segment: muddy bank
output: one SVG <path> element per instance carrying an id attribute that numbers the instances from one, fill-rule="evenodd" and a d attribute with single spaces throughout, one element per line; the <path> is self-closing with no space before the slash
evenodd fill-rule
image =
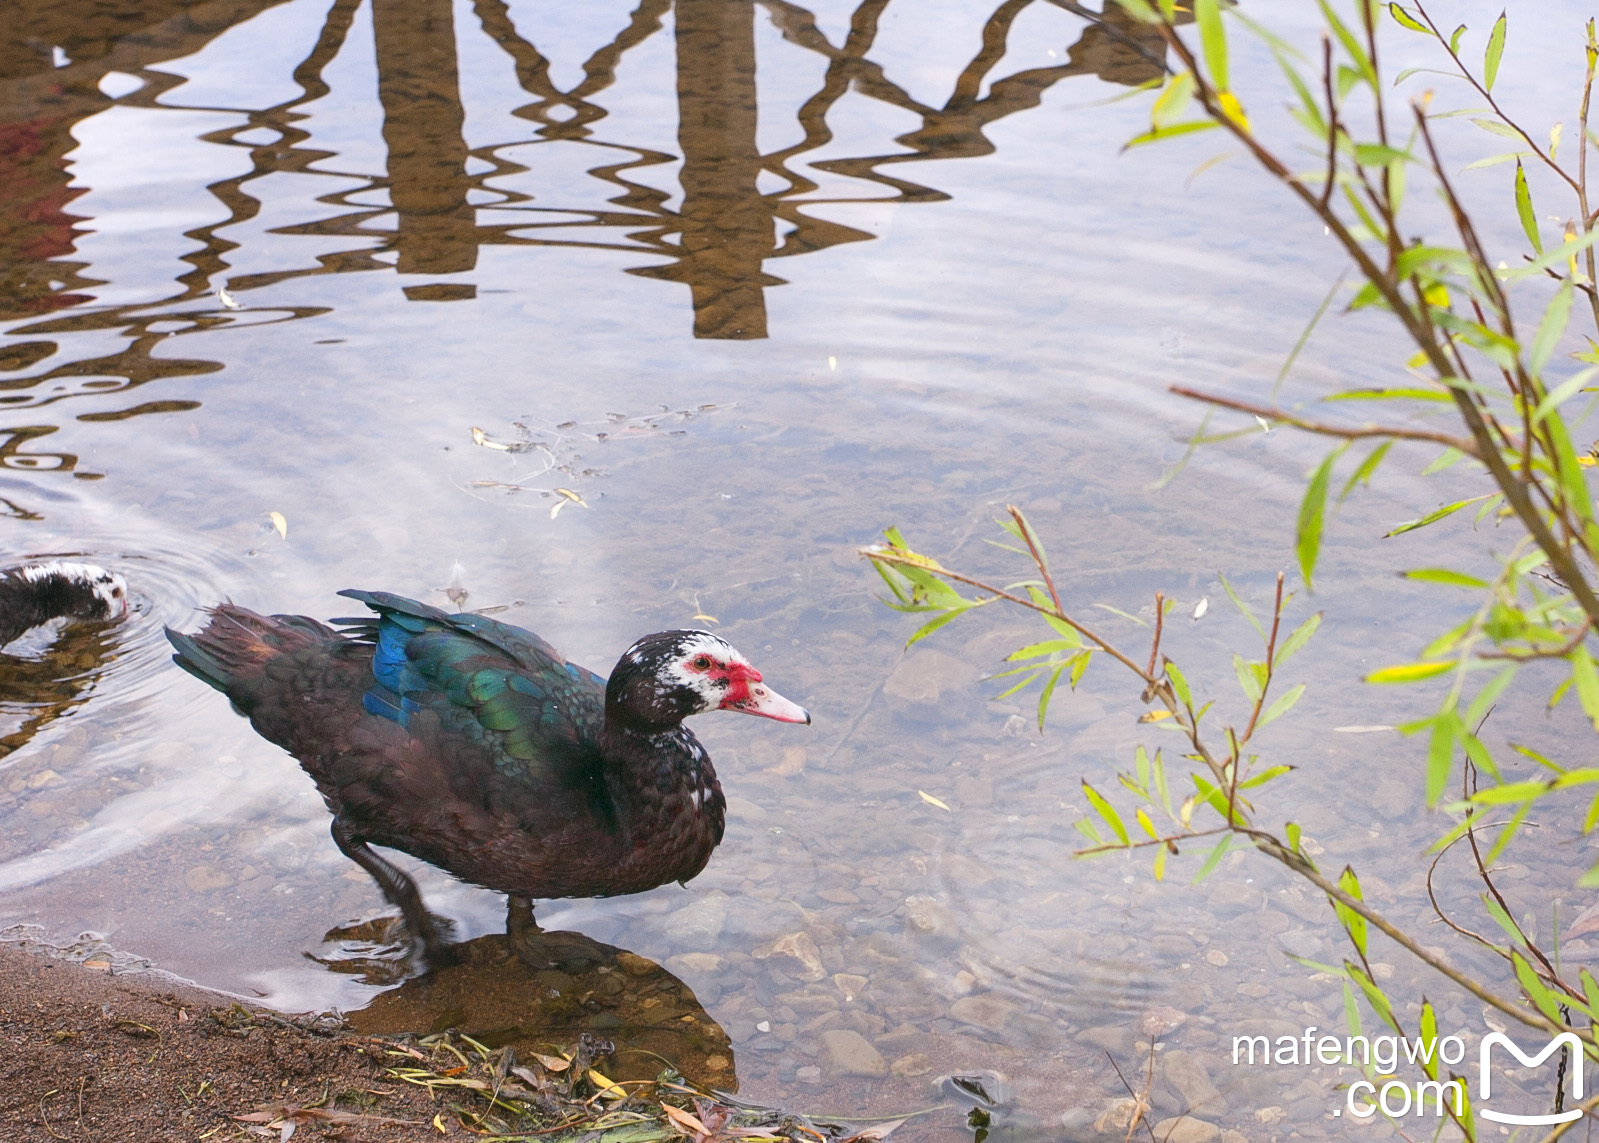
<path id="1" fill-rule="evenodd" d="M 21 1143 L 52 1139 L 150 1141 L 242 1138 L 248 1124 L 232 1117 L 290 1106 L 317 1106 L 335 1119 L 300 1123 L 298 1137 L 390 1141 L 440 1138 L 431 1121 L 438 1110 L 425 1091 L 385 1076 L 392 1063 L 384 1040 L 293 1021 L 157 975 L 117 975 L 0 944 L 0 1138 Z M 378 1124 L 378 1117 L 407 1122 Z M 339 1111 L 362 1119 L 343 1119 Z"/>

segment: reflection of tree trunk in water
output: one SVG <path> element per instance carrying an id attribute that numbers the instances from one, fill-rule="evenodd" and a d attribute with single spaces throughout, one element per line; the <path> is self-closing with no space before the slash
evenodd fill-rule
<path id="1" fill-rule="evenodd" d="M 681 213 L 682 259 L 668 276 L 691 285 L 697 338 L 759 339 L 768 336 L 763 286 L 780 282 L 763 274 L 762 263 L 774 248 L 773 218 L 756 185 L 761 162 L 758 150 L 753 0 L 677 0 L 675 8 L 680 143 L 684 160 L 680 178 L 684 196 Z"/>
<path id="2" fill-rule="evenodd" d="M 464 115 L 460 99 L 452 9 L 449 0 L 373 0 L 373 17 L 392 202 L 399 215 L 398 270 L 402 273 L 449 273 L 473 269 L 476 258 L 475 210 L 467 203 L 466 147 L 462 133 Z"/>

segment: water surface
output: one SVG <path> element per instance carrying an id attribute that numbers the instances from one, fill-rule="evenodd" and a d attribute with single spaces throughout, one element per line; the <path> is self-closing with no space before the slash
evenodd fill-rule
<path id="1" fill-rule="evenodd" d="M 323 933 L 383 913 L 377 889 L 332 847 L 320 798 L 296 765 L 167 661 L 161 625 L 196 626 L 196 608 L 223 598 L 266 611 L 344 614 L 335 590 L 353 585 L 502 611 L 601 673 L 639 633 L 711 625 L 816 717 L 810 729 L 714 716 L 698 720 L 730 799 L 729 835 L 701 878 L 626 899 L 542 903 L 541 924 L 574 933 L 557 974 L 633 981 L 609 1010 L 626 1025 L 655 1010 L 700 1028 L 687 1065 L 744 1094 L 836 1113 L 890 1113 L 945 1101 L 942 1075 L 999 1072 L 1004 1123 L 1079 1137 L 1144 1066 L 1151 1041 L 1198 1064 L 1214 1095 L 1162 1064 L 1156 1118 L 1186 1110 L 1252 1139 L 1336 1136 L 1334 1075 L 1239 1074 L 1226 1057 L 1232 1034 L 1342 1019 L 1339 987 L 1288 958 L 1341 955 L 1323 905 L 1240 853 L 1198 890 L 1125 861 L 1070 862 L 1083 777 L 1105 786 L 1149 733 L 1126 681 L 1098 667 L 1037 734 L 1029 700 L 983 680 L 1032 629 L 994 612 L 903 651 L 909 621 L 883 607 L 856 550 L 895 523 L 926 550 L 1006 576 L 1005 555 L 982 544 L 1009 501 L 1029 507 L 1069 599 L 1148 616 L 1157 589 L 1179 603 L 1173 654 L 1225 690 L 1249 627 L 1224 605 L 1218 571 L 1261 608 L 1290 553 L 1291 519 L 1314 445 L 1279 431 L 1202 452 L 1173 484 L 1158 485 L 1199 419 L 1167 384 L 1261 392 L 1341 267 L 1322 234 L 1240 161 L 1183 179 L 1220 148 L 1208 139 L 1119 154 L 1146 114 L 1140 101 L 1105 102 L 1156 75 L 1159 48 L 1042 2 L 537 4 L 494 0 L 223 0 L 200 5 L 34 6 L 5 49 L 5 277 L 0 283 L 0 499 L 8 556 L 81 553 L 127 575 L 139 609 L 120 629 L 73 633 L 42 659 L 8 664 L 0 801 L 0 921 L 60 941 L 87 930 L 167 971 L 290 1009 L 372 1006 L 357 1021 L 489 1027 L 495 1018 L 312 960 L 341 951 Z M 1368 892 L 1409 920 L 1425 908 L 1417 750 L 1394 735 L 1331 732 L 1403 720 L 1418 700 L 1360 686 L 1361 672 L 1417 648 L 1452 603 L 1394 579 L 1423 549 L 1374 539 L 1442 494 L 1399 469 L 1337 518 L 1317 596 L 1324 632 L 1297 663 L 1310 695 L 1261 741 L 1299 765 L 1271 819 L 1295 818 L 1332 861 L 1371 869 Z M 1398 349 L 1369 314 L 1313 343 L 1295 374 L 1307 393 L 1387 373 Z M 421 868 L 426 900 L 474 941 L 501 930 L 503 899 Z M 1560 87 L 1536 47 L 1513 41 L 1503 82 L 1539 110 Z M 486 942 L 460 995 L 543 988 Z M 1546 917 L 1586 853 L 1565 845 L 1526 884 L 1526 908 Z M 1503 704 L 1505 722 L 1556 738 L 1531 693 Z M 917 1130 L 958 1138 L 962 1115 L 946 1110 Z M 1142 646 L 1143 630 L 1101 610 L 1106 630 Z M 1432 985 L 1455 1024 L 1479 1015 Z M 503 1001 L 510 1025 L 555 1020 Z M 1293 34 L 1312 34 L 1305 13 L 1276 14 Z"/>

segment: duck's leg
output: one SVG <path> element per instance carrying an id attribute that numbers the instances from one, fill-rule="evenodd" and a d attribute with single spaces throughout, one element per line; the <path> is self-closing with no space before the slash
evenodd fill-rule
<path id="1" fill-rule="evenodd" d="M 532 968 L 539 969 L 550 967 L 548 959 L 540 954 L 537 939 L 541 932 L 536 922 L 531 899 L 508 894 L 507 905 L 506 932 L 509 944 L 519 959 Z"/>
<path id="2" fill-rule="evenodd" d="M 341 819 L 335 816 L 331 825 L 331 834 L 340 851 L 367 871 L 377 883 L 385 898 L 400 909 L 413 940 L 420 942 L 428 968 L 436 968 L 453 962 L 454 958 L 449 943 L 426 911 L 414 880 L 402 870 L 378 855 Z"/>

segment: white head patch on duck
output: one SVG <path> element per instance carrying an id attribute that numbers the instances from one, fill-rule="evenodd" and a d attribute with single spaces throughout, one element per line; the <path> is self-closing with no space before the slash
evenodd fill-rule
<path id="1" fill-rule="evenodd" d="M 810 723 L 809 713 L 764 685 L 761 673 L 739 652 L 719 636 L 704 631 L 683 632 L 674 653 L 663 665 L 658 676 L 663 682 L 689 690 L 699 697 L 699 711 L 722 709 L 768 717 L 781 721 Z"/>

